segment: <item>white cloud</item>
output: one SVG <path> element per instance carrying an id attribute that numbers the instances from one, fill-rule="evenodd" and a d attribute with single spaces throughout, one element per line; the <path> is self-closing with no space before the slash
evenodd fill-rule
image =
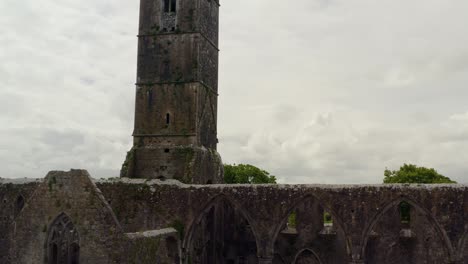
<path id="1" fill-rule="evenodd" d="M 468 112 L 461 114 L 455 114 L 451 116 L 450 115 L 450 120 L 457 121 L 468 121 Z"/>

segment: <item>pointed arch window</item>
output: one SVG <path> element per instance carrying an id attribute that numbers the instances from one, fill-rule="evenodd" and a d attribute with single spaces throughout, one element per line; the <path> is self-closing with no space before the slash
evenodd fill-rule
<path id="1" fill-rule="evenodd" d="M 79 264 L 79 253 L 80 255 L 79 237 L 78 233 L 70 218 L 65 214 L 62 213 L 55 219 L 49 229 L 46 251 L 47 255 L 47 264 Z"/>
<path id="2" fill-rule="evenodd" d="M 162 0 L 162 6 L 161 27 L 163 32 L 175 32 L 176 30 L 176 26 L 177 0 Z"/>

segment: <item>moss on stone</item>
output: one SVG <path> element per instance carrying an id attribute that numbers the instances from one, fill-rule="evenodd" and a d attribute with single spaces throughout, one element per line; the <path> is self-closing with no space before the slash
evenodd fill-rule
<path id="1" fill-rule="evenodd" d="M 129 176 L 129 172 L 130 164 L 132 164 L 134 161 L 136 147 L 132 147 L 127 153 L 125 161 L 123 162 L 120 174 L 121 177 L 127 177 Z"/>
<path id="2" fill-rule="evenodd" d="M 129 263 L 136 264 L 150 264 L 155 263 L 155 258 L 159 252 L 160 244 L 160 238 L 141 238 L 134 242 L 133 250 L 130 255 Z"/>
<path id="3" fill-rule="evenodd" d="M 56 177 L 55 176 L 51 176 L 48 181 L 48 185 L 49 191 L 52 191 L 53 190 L 53 186 L 57 183 Z"/>
<path id="4" fill-rule="evenodd" d="M 195 154 L 195 150 L 191 147 L 178 147 L 180 148 L 176 148 L 176 151 L 177 155 L 184 156 L 185 158 L 185 166 L 184 175 L 180 178 L 178 180 L 183 183 L 187 184 L 191 184 L 193 181 L 193 169 Z"/>
<path id="5" fill-rule="evenodd" d="M 183 240 L 185 233 L 185 225 L 179 220 L 177 219 L 173 221 L 170 226 L 173 228 L 178 232 L 180 240 Z"/>

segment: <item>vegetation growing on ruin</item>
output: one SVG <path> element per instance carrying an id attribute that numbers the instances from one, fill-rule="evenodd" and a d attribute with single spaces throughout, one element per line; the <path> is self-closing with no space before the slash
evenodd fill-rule
<path id="1" fill-rule="evenodd" d="M 135 264 L 145 264 L 154 263 L 154 259 L 155 259 L 159 251 L 160 243 L 160 238 L 147 237 L 136 240 L 133 249 L 130 254 L 129 259 L 130 263 Z"/>
<path id="2" fill-rule="evenodd" d="M 297 213 L 298 212 L 294 211 L 288 216 L 288 221 L 287 223 L 289 228 L 296 228 L 297 224 Z M 328 212 L 324 211 L 323 214 L 323 223 L 326 225 L 333 225 L 333 220 L 331 214 Z"/>
<path id="3" fill-rule="evenodd" d="M 411 164 L 405 164 L 398 170 L 392 170 L 385 169 L 384 174 L 384 183 L 416 183 L 427 184 L 450 183 L 457 183 L 450 178 L 438 173 L 435 169 L 431 168 L 419 167 L 415 165 Z"/>
<path id="4" fill-rule="evenodd" d="M 55 176 L 52 176 L 48 181 L 48 185 L 49 191 L 52 191 L 53 190 L 53 186 L 57 183 Z"/>
<path id="5" fill-rule="evenodd" d="M 132 147 L 127 153 L 126 158 L 123 164 L 122 163 L 121 173 L 121 177 L 126 177 L 128 176 L 128 172 L 130 164 L 133 162 L 135 153 L 135 147 Z"/>
<path id="6" fill-rule="evenodd" d="M 276 177 L 272 175 L 268 172 L 252 165 L 248 164 L 234 164 L 232 165 L 228 164 L 224 164 L 224 182 L 227 184 L 276 184 Z"/>
<path id="7" fill-rule="evenodd" d="M 185 231 L 185 227 L 183 223 L 179 220 L 174 220 L 171 224 L 170 226 L 175 229 L 178 233 L 179 234 L 179 238 L 182 240 L 184 239 Z"/>
<path id="8" fill-rule="evenodd" d="M 181 182 L 187 184 L 192 184 L 194 160 L 195 152 L 193 148 L 189 147 L 179 147 L 181 148 L 176 148 L 176 154 L 179 155 L 185 156 L 185 162 L 186 166 L 185 171 L 183 177 L 178 179 Z"/>
<path id="9" fill-rule="evenodd" d="M 296 212 L 292 212 L 288 217 L 288 227 L 292 228 L 296 228 L 297 214 Z"/>

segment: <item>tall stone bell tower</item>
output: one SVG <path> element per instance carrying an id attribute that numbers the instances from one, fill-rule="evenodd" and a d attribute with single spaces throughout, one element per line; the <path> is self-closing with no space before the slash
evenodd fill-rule
<path id="1" fill-rule="evenodd" d="M 219 0 L 140 0 L 140 11 L 136 95 L 134 136 L 134 146 L 128 153 L 121 171 L 121 177 L 156 179 L 176 179 L 186 183 L 205 184 L 222 182 L 223 170 L 221 158 L 216 150 L 217 142 L 218 53 L 219 9 Z"/>

